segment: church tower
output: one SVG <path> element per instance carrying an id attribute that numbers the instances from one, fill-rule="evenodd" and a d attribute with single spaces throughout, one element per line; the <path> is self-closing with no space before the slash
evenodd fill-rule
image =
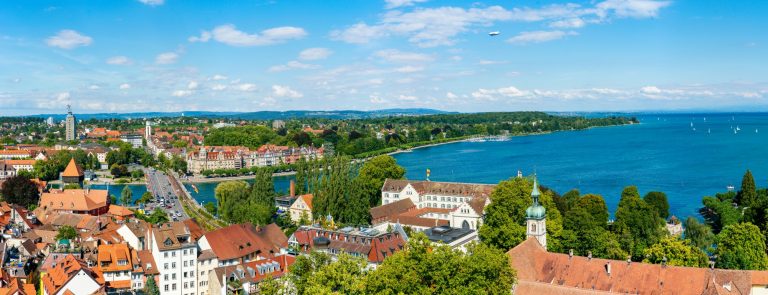
<path id="1" fill-rule="evenodd" d="M 526 209 L 526 238 L 535 237 L 545 250 L 547 248 L 546 237 L 546 211 L 544 207 L 540 205 L 539 201 L 540 193 L 536 177 L 534 174 L 534 180 L 533 189 L 531 195 L 534 203 Z"/>

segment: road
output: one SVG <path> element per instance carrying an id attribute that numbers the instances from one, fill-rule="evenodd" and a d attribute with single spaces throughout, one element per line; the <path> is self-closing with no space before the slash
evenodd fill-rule
<path id="1" fill-rule="evenodd" d="M 171 220 L 184 220 L 189 218 L 189 217 L 184 210 L 179 200 L 179 196 L 181 192 L 177 191 L 171 184 L 168 176 L 164 172 L 156 170 L 152 168 L 145 168 L 145 174 L 147 181 L 147 190 L 152 193 L 155 198 L 145 206 L 152 209 L 147 211 L 150 212 L 157 207 L 167 212 Z M 180 217 L 176 215 L 177 212 L 181 214 Z"/>

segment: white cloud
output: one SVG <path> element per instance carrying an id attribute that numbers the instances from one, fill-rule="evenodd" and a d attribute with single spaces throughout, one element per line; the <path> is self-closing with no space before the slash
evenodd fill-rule
<path id="1" fill-rule="evenodd" d="M 548 22 L 549 27 L 559 29 L 577 29 L 592 23 L 605 23 L 614 18 L 650 18 L 657 17 L 661 9 L 670 5 L 672 1 L 648 0 L 605 0 L 589 6 L 571 3 L 546 5 L 538 8 L 529 7 L 506 9 L 500 6 L 493 6 L 482 8 L 475 7 L 466 9 L 458 7 L 417 8 L 407 12 L 397 10 L 385 12 L 375 24 L 360 22 L 341 30 L 332 31 L 330 35 L 332 39 L 355 44 L 364 44 L 376 39 L 394 36 L 407 37 L 410 42 L 422 47 L 446 46 L 455 44 L 460 33 L 475 32 L 477 28 L 493 26 L 497 22 L 507 21 L 524 22 Z M 394 8 L 414 3 L 410 0 L 392 0 Z"/>
<path id="2" fill-rule="evenodd" d="M 257 90 L 257 86 L 254 84 L 248 83 L 245 83 L 237 85 L 237 89 L 241 90 L 242 91 L 251 92 Z"/>
<path id="3" fill-rule="evenodd" d="M 385 13 L 377 25 L 370 25 L 361 22 L 342 30 L 336 30 L 331 33 L 331 38 L 349 43 L 367 43 L 374 39 L 395 35 L 400 36 L 407 36 L 409 41 L 421 47 L 429 47 L 451 45 L 455 43 L 454 38 L 460 33 L 469 31 L 472 27 L 491 25 L 494 21 L 509 20 L 512 16 L 511 12 L 499 6 L 493 6 L 485 8 L 472 8 L 466 9 L 455 7 L 443 7 L 419 9 L 405 13 L 398 11 L 392 11 Z"/>
<path id="4" fill-rule="evenodd" d="M 416 96 L 408 95 L 399 95 L 398 98 L 398 100 L 403 101 L 407 101 L 412 102 L 417 100 L 417 98 Z"/>
<path id="5" fill-rule="evenodd" d="M 550 23 L 549 26 L 553 28 L 566 29 L 572 29 L 584 27 L 586 24 L 586 22 L 580 18 L 569 18 L 571 19 L 566 19 L 555 21 Z"/>
<path id="6" fill-rule="evenodd" d="M 177 53 L 173 52 L 166 52 L 160 54 L 156 56 L 155 63 L 158 64 L 171 64 L 176 62 L 179 56 Z"/>
<path id="7" fill-rule="evenodd" d="M 487 60 L 481 60 L 477 63 L 480 65 L 488 65 L 503 64 L 507 62 L 503 61 Z"/>
<path id="8" fill-rule="evenodd" d="M 395 49 L 388 49 L 386 50 L 381 50 L 374 53 L 375 57 L 391 62 L 401 63 L 422 62 L 429 62 L 435 59 L 430 55 L 411 52 L 406 52 Z"/>
<path id="9" fill-rule="evenodd" d="M 116 65 L 127 65 L 131 64 L 131 60 L 125 56 L 113 56 L 115 57 L 110 57 L 106 62 L 107 64 Z"/>
<path id="10" fill-rule="evenodd" d="M 225 80 L 229 78 L 228 77 L 223 75 L 217 74 L 215 75 L 209 79 L 217 81 L 221 80 Z"/>
<path id="11" fill-rule="evenodd" d="M 301 98 L 302 96 L 303 98 L 303 94 L 295 90 L 294 90 L 287 86 L 276 85 L 272 85 L 272 95 L 275 97 Z"/>
<path id="12" fill-rule="evenodd" d="M 94 41 L 91 37 L 83 35 L 73 30 L 60 30 L 57 35 L 47 38 L 46 42 L 48 46 L 57 47 L 64 49 L 72 49 L 81 46 L 86 46 L 90 45 Z"/>
<path id="13" fill-rule="evenodd" d="M 369 96 L 369 100 L 371 103 L 378 104 L 382 104 L 387 102 L 387 101 L 379 96 L 379 95 L 374 94 Z"/>
<path id="14" fill-rule="evenodd" d="M 573 32 L 568 32 L 556 30 L 557 31 L 534 31 L 522 32 L 506 41 L 513 44 L 522 44 L 539 43 L 561 39 L 566 36 L 571 35 L 576 35 L 579 33 Z"/>
<path id="15" fill-rule="evenodd" d="M 672 1 L 642 0 L 606 0 L 596 5 L 596 8 L 599 10 L 597 14 L 603 17 L 609 13 L 612 13 L 619 17 L 642 18 L 648 18 L 657 17 L 659 13 L 659 10 L 670 5 Z"/>
<path id="16" fill-rule="evenodd" d="M 119 85 L 119 89 L 124 90 L 130 89 L 131 87 L 131 85 L 127 83 L 122 83 L 124 84 Z"/>
<path id="17" fill-rule="evenodd" d="M 100 88 L 100 86 L 96 85 L 90 85 L 88 88 L 91 90 L 99 90 Z"/>
<path id="18" fill-rule="evenodd" d="M 303 28 L 286 26 L 273 28 L 264 30 L 259 33 L 250 34 L 239 30 L 232 24 L 226 24 L 214 28 L 211 32 L 203 31 L 199 37 L 191 37 L 187 40 L 191 42 L 206 42 L 211 39 L 228 45 L 244 47 L 249 46 L 263 46 L 276 44 L 295 39 L 300 39 L 308 35 Z"/>
<path id="19" fill-rule="evenodd" d="M 210 40 L 212 36 L 212 35 L 210 32 L 206 31 L 202 31 L 200 36 L 192 36 L 188 38 L 188 41 L 191 42 L 206 42 Z"/>
<path id="20" fill-rule="evenodd" d="M 654 86 L 646 86 L 641 88 L 641 91 L 646 94 L 659 94 L 662 92 L 658 87 Z"/>
<path id="21" fill-rule="evenodd" d="M 184 97 L 189 96 L 193 94 L 193 91 L 189 90 L 177 90 L 172 93 L 172 96 L 177 97 Z"/>
<path id="22" fill-rule="evenodd" d="M 220 84 L 216 84 L 212 86 L 211 89 L 215 91 L 221 91 L 227 89 L 227 85 Z"/>
<path id="23" fill-rule="evenodd" d="M 395 69 L 396 72 L 403 73 L 410 73 L 419 72 L 424 70 L 424 67 L 420 66 L 406 66 L 402 67 Z"/>
<path id="24" fill-rule="evenodd" d="M 447 92 L 446 95 L 446 97 L 450 99 L 455 99 L 459 97 L 455 94 L 451 92 Z"/>
<path id="25" fill-rule="evenodd" d="M 309 48 L 304 50 L 299 53 L 299 59 L 306 60 L 319 60 L 324 59 L 331 55 L 333 52 L 330 50 L 326 48 Z"/>
<path id="26" fill-rule="evenodd" d="M 56 96 L 56 100 L 59 101 L 65 101 L 69 100 L 71 96 L 69 92 L 61 92 L 63 93 L 58 93 Z"/>
<path id="27" fill-rule="evenodd" d="M 198 82 L 194 81 L 190 81 L 187 86 L 188 89 L 192 90 L 197 89 L 199 85 Z"/>
<path id="28" fill-rule="evenodd" d="M 487 89 L 481 88 L 471 93 L 472 97 L 478 100 L 497 101 L 500 97 L 513 98 L 517 98 L 529 96 L 531 93 L 528 91 L 523 91 L 513 86 L 494 89 Z"/>
<path id="29" fill-rule="evenodd" d="M 289 62 L 283 65 L 279 65 L 273 66 L 268 69 L 269 72 L 279 72 L 286 71 L 294 69 L 316 69 L 320 67 L 320 66 L 312 64 L 308 64 L 302 63 L 298 61 L 289 61 Z"/>
<path id="30" fill-rule="evenodd" d="M 156 6 L 163 5 L 165 0 L 140 0 L 138 1 L 146 5 L 152 6 Z"/>
<path id="31" fill-rule="evenodd" d="M 386 5 L 385 6 L 386 9 L 391 9 L 408 6 L 412 6 L 417 3 L 425 2 L 428 0 L 385 0 Z"/>

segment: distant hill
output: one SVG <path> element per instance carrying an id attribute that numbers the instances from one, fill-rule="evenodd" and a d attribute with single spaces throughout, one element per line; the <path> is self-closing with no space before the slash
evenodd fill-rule
<path id="1" fill-rule="evenodd" d="M 414 116 L 456 113 L 430 109 L 414 108 L 412 109 L 389 109 L 366 111 L 347 110 L 329 111 L 314 111 L 304 110 L 282 111 L 237 112 L 215 112 L 195 111 L 173 112 L 152 112 L 130 113 L 111 113 L 75 114 L 78 120 L 101 119 L 139 119 L 163 117 L 179 117 L 183 116 L 190 117 L 225 118 L 234 118 L 250 120 L 266 120 L 283 119 L 306 118 L 350 119 L 370 118 L 392 116 Z M 66 114 L 40 114 L 29 116 L 45 118 L 52 117 L 57 121 L 63 120 Z"/>

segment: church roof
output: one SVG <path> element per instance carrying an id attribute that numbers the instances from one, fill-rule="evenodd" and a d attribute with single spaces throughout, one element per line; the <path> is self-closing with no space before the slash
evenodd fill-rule
<path id="1" fill-rule="evenodd" d="M 64 177 L 80 177 L 84 176 L 84 173 L 82 168 L 78 165 L 74 159 L 75 158 L 71 158 L 71 159 L 64 171 L 62 175 Z"/>

